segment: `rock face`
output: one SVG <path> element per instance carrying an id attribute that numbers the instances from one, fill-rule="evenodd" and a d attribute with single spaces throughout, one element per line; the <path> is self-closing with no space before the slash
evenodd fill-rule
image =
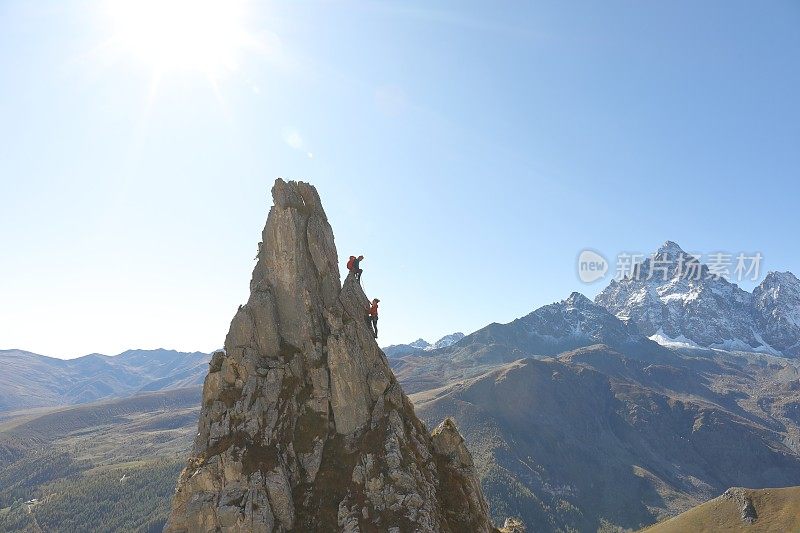
<path id="1" fill-rule="evenodd" d="M 505 521 L 503 526 L 500 530 L 501 533 L 526 533 L 526 528 L 524 524 L 521 520 L 514 518 L 507 518 Z"/>
<path id="2" fill-rule="evenodd" d="M 396 533 L 410 531 L 494 531 L 470 455 L 454 425 L 446 422 L 430 436 L 397 382 L 366 323 L 367 297 L 350 275 L 341 287 L 333 234 L 315 189 L 307 183 L 278 180 L 272 190 L 274 201 L 263 234 L 263 245 L 252 278 L 250 299 L 235 314 L 223 350 L 213 355 L 204 387 L 198 432 L 188 464 L 180 476 L 165 531 L 388 531 Z"/>

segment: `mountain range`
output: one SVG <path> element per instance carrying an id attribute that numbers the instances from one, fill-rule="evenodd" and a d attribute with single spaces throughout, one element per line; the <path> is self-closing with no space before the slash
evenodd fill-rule
<path id="1" fill-rule="evenodd" d="M 461 332 L 455 332 L 441 338 L 432 344 L 421 338 L 410 343 L 404 344 L 392 345 L 382 348 L 387 357 L 391 359 L 398 356 L 425 352 L 447 347 L 455 343 L 464 338 L 465 334 Z"/>
<path id="2" fill-rule="evenodd" d="M 199 352 L 188 353 L 162 349 L 150 350 L 129 350 L 115 356 L 92 354 L 72 359 L 61 359 L 39 355 L 21 350 L 0 350 L 0 365 L 4 370 L 0 375 L 0 414 L 7 411 L 37 407 L 70 405 L 129 396 L 139 393 L 174 389 L 202 384 L 205 376 L 210 355 Z"/>
<path id="3" fill-rule="evenodd" d="M 653 254 L 636 267 L 631 274 L 620 280 L 613 280 L 595 299 L 596 303 L 603 306 L 622 320 L 636 324 L 643 334 L 663 344 L 762 352 L 791 357 L 800 357 L 800 280 L 791 272 L 769 272 L 761 283 L 750 293 L 714 273 L 691 254 L 686 253 L 674 242 L 668 241 Z"/>
<path id="4" fill-rule="evenodd" d="M 641 334 L 635 324 L 626 323 L 579 293 L 573 293 L 566 299 L 540 308 L 523 317 L 506 324 L 493 323 L 446 347 L 428 352 L 396 355 L 391 366 L 407 390 L 415 392 L 439 387 L 451 382 L 477 375 L 501 364 L 512 362 L 521 358 L 551 356 L 580 347 L 601 344 L 618 349 L 634 357 L 655 359 L 666 349 Z"/>
<path id="5" fill-rule="evenodd" d="M 537 531 L 594 531 L 608 527 L 638 528 L 676 514 L 717 495 L 732 486 L 768 487 L 800 484 L 800 365 L 793 350 L 800 307 L 797 278 L 793 274 L 771 272 L 751 294 L 720 277 L 708 275 L 709 268 L 684 252 L 675 243 L 667 242 L 629 278 L 614 282 L 593 301 L 577 293 L 506 324 L 490 324 L 445 348 L 396 356 L 391 365 L 424 420 L 434 420 L 447 413 L 455 418 L 475 456 L 486 494 L 497 517 L 517 513 Z M 691 280 L 671 266 L 664 279 L 648 278 L 651 270 L 667 261 L 694 262 L 701 276 Z"/>
<path id="6" fill-rule="evenodd" d="M 797 351 L 800 310 L 800 281 L 789 272 L 770 272 L 751 293 L 720 277 L 673 242 L 667 242 L 628 277 L 612 283 L 592 301 L 577 292 L 506 324 L 492 323 L 466 336 L 457 333 L 431 345 L 423 340 L 384 348 L 389 364 L 421 417 L 429 426 L 452 415 L 470 448 L 495 523 L 507 516 L 519 516 L 535 531 L 613 531 L 643 527 L 674 516 L 739 485 L 755 488 L 800 485 L 800 362 Z M 104 397 L 118 397 L 194 379 L 200 384 L 207 371 L 208 355 L 133 351 L 125 357 L 88 356 L 74 368 L 66 362 L 25 353 L 0 352 L 0 361 L 14 369 L 0 377 L 0 405 L 36 405 L 35 398 L 47 405 L 60 405 Z M 35 394 L 24 389 L 28 376 L 33 376 Z M 682 263 L 682 268 L 666 266 L 669 261 Z M 59 378 L 46 378 L 53 367 Z M 113 416 L 103 423 L 115 425 Z"/>
<path id="7" fill-rule="evenodd" d="M 732 486 L 783 486 L 800 484 L 800 366 L 797 361 L 756 354 L 693 356 L 665 349 L 653 360 L 620 352 L 604 345 L 596 345 L 541 359 L 525 358 L 498 366 L 478 376 L 418 392 L 411 397 L 422 420 L 434 420 L 446 413 L 454 417 L 474 455 L 493 514 L 519 514 L 534 531 L 557 531 L 572 528 L 579 531 L 596 531 L 605 524 L 635 529 L 673 515 L 714 496 Z"/>

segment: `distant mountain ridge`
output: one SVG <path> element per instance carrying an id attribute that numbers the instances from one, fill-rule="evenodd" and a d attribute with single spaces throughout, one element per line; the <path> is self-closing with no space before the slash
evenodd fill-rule
<path id="1" fill-rule="evenodd" d="M 506 324 L 492 323 L 449 346 L 427 352 L 421 351 L 391 355 L 393 369 L 407 390 L 414 392 L 431 389 L 487 371 L 490 367 L 530 357 L 539 358 L 547 357 L 578 348 L 601 344 L 640 359 L 655 361 L 665 349 L 640 333 L 636 325 L 624 322 L 580 293 L 574 292 L 567 299 L 541 307 L 525 316 Z"/>
<path id="2" fill-rule="evenodd" d="M 593 301 L 623 323 L 619 325 L 595 309 L 576 323 L 577 316 L 561 319 L 555 310 L 558 303 L 546 305 L 508 324 L 490 324 L 467 336 L 459 335 L 453 342 L 448 335 L 433 345 L 423 339 L 383 348 L 389 359 L 431 352 L 445 356 L 471 345 L 482 345 L 481 351 L 491 351 L 497 362 L 514 360 L 514 356 L 549 355 L 599 342 L 607 344 L 600 336 L 632 337 L 640 335 L 667 347 L 702 348 L 759 352 L 800 358 L 800 280 L 791 272 L 769 272 L 751 294 L 725 278 L 713 275 L 711 269 L 672 241 L 666 241 L 655 253 L 633 268 L 632 274 L 620 280 L 613 280 Z M 588 311 L 588 298 L 576 292 L 561 303 Z M 625 333 L 623 325 L 636 327 Z M 501 345 L 505 346 L 507 354 L 501 355 Z"/>
<path id="3" fill-rule="evenodd" d="M 390 358 L 405 355 L 429 351 L 447 347 L 459 341 L 465 337 L 465 334 L 460 331 L 444 336 L 432 344 L 428 342 L 424 339 L 420 338 L 410 343 L 393 345 L 382 348 L 386 355 Z"/>
<path id="4" fill-rule="evenodd" d="M 620 348 L 632 346 L 654 349 L 658 346 L 641 334 L 635 324 L 629 324 L 616 317 L 603 307 L 594 303 L 581 293 L 574 292 L 564 300 L 543 306 L 522 317 L 505 324 L 492 323 L 462 338 L 457 342 L 440 348 L 433 355 L 458 361 L 472 359 L 495 363 L 511 362 L 519 358 L 537 355 L 550 356 L 580 347 L 599 344 Z"/>
<path id="5" fill-rule="evenodd" d="M 644 335 L 665 345 L 678 345 L 769 353 L 791 357 L 800 357 L 800 280 L 791 272 L 770 272 L 751 294 L 722 277 L 715 276 L 708 267 L 672 241 L 667 241 L 651 256 L 635 267 L 632 274 L 618 281 L 614 280 L 595 298 L 596 302 L 624 321 L 634 323 Z"/>
<path id="6" fill-rule="evenodd" d="M 642 335 L 635 325 L 624 322 L 580 293 L 574 291 L 567 299 L 538 308 L 525 316 L 506 324 L 493 323 L 467 336 L 456 345 L 451 346 L 444 351 L 455 360 L 472 359 L 495 363 L 511 362 L 519 358 L 538 355 L 551 356 L 580 347 L 599 344 L 622 349 L 633 347 L 644 349 L 658 349 L 657 345 Z"/>
<path id="7" fill-rule="evenodd" d="M 130 396 L 140 392 L 152 392 L 201 385 L 205 376 L 210 355 L 199 352 L 188 353 L 162 349 L 150 350 L 129 350 L 115 356 L 92 354 L 68 360 L 44 356 L 21 350 L 0 350 L 0 365 L 4 370 L 0 375 L 0 412 L 36 407 L 70 405 Z"/>

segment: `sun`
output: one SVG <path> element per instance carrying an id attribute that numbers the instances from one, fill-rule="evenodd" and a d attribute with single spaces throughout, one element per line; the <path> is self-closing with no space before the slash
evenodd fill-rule
<path id="1" fill-rule="evenodd" d="M 112 47 L 129 55 L 136 61 L 160 74 L 172 71 L 189 71 L 203 74 L 214 80 L 237 69 L 242 50 L 255 44 L 255 39 L 246 32 L 247 0 L 108 0 L 106 6 L 112 29 Z"/>

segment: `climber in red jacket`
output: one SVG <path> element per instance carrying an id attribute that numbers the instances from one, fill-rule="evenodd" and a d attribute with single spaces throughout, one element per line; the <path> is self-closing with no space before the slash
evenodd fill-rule
<path id="1" fill-rule="evenodd" d="M 355 280 L 360 282 L 360 278 L 363 271 L 360 267 L 360 263 L 364 258 L 363 254 L 357 257 L 350 255 L 347 265 L 348 270 L 355 273 Z"/>
<path id="2" fill-rule="evenodd" d="M 375 338 L 379 337 L 378 336 L 377 324 L 378 320 L 378 305 L 380 301 L 379 299 L 375 298 L 367 309 L 368 314 L 367 318 L 369 327 L 373 333 Z"/>

